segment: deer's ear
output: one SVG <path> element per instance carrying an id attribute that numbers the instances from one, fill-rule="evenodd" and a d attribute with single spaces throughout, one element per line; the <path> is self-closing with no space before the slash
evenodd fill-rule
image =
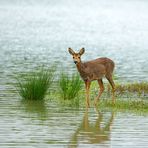
<path id="1" fill-rule="evenodd" d="M 82 49 L 80 49 L 79 53 L 80 55 L 84 54 L 85 50 L 83 47 Z"/>
<path id="2" fill-rule="evenodd" d="M 69 53 L 72 55 L 74 55 L 75 52 L 72 50 L 74 49 L 68 48 Z"/>

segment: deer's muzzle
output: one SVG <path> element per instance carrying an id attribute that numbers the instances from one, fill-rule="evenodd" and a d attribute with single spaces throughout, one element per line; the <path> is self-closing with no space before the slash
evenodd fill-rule
<path id="1" fill-rule="evenodd" d="M 77 64 L 77 61 L 74 61 L 75 64 Z"/>

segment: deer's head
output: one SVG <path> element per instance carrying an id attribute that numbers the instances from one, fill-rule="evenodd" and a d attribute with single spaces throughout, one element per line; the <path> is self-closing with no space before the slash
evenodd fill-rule
<path id="1" fill-rule="evenodd" d="M 73 60 L 75 64 L 82 62 L 81 61 L 81 55 L 84 54 L 85 50 L 84 48 L 80 49 L 81 50 L 77 53 L 72 50 L 74 49 L 68 48 L 69 53 L 73 56 Z"/>

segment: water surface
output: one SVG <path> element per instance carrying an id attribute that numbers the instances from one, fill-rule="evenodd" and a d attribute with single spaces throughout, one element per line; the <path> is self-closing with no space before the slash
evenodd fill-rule
<path id="1" fill-rule="evenodd" d="M 0 142 L 0 147 L 14 147 L 19 148 L 26 147 L 30 148 L 34 147 L 38 148 L 43 147 L 72 147 L 76 148 L 80 147 L 86 147 L 91 148 L 100 147 L 104 148 L 105 147 L 130 147 L 141 148 L 147 147 L 148 141 L 147 142 L 148 132 L 147 128 L 148 126 L 148 119 L 144 116 L 137 115 L 126 112 L 125 113 L 108 111 L 98 110 L 97 111 L 92 108 L 87 111 L 84 109 L 80 109 L 65 107 L 60 107 L 55 104 L 48 101 L 31 102 L 25 101 L 16 101 L 13 97 L 13 101 L 6 101 L 1 99 L 0 104 Z"/>

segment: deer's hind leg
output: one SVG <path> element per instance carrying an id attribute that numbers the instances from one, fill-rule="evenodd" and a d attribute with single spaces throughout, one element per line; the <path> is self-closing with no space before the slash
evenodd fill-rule
<path id="1" fill-rule="evenodd" d="M 95 107 L 96 106 L 99 100 L 99 99 L 101 96 L 104 90 L 104 87 L 102 79 L 99 79 L 98 82 L 100 89 L 98 95 L 95 100 L 94 103 Z"/>
<path id="2" fill-rule="evenodd" d="M 112 100 L 113 104 L 115 104 L 115 83 L 114 82 L 111 74 L 107 75 L 106 76 L 106 77 L 110 84 L 112 88 L 112 95 L 113 93 Z"/>

